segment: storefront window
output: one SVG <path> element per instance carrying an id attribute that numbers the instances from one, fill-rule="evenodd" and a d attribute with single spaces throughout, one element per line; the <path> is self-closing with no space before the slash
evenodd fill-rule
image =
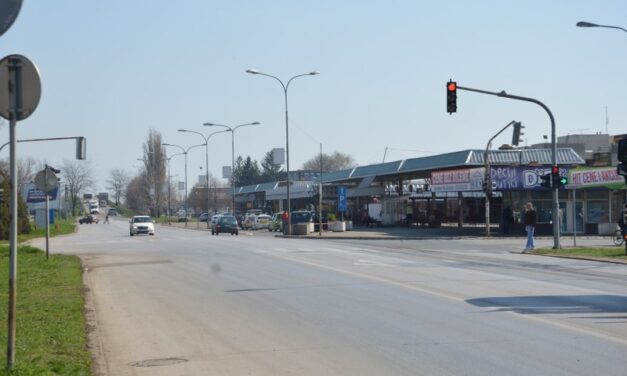
<path id="1" fill-rule="evenodd" d="M 609 206 L 607 201 L 587 200 L 587 223 L 604 223 L 609 222 Z"/>
<path id="2" fill-rule="evenodd" d="M 537 222 L 543 223 L 547 223 L 552 221 L 552 201 L 548 200 L 542 200 L 535 203 L 537 214 Z"/>

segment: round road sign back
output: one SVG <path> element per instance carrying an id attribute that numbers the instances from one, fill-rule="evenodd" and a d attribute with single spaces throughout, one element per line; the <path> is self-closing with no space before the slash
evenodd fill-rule
<path id="1" fill-rule="evenodd" d="M 0 3 L 0 36 L 10 28 L 17 17 L 21 8 L 22 0 L 2 0 Z"/>
<path id="2" fill-rule="evenodd" d="M 0 60 L 0 116 L 8 120 L 10 119 L 11 101 L 10 103 L 9 83 L 11 79 L 10 68 L 15 69 L 14 67 L 20 67 L 21 77 L 17 80 L 20 84 L 20 88 L 16 88 L 19 96 L 16 120 L 24 120 L 34 112 L 39 102 L 41 95 L 41 83 L 38 70 L 34 64 L 27 58 L 21 55 L 10 55 Z"/>
<path id="3" fill-rule="evenodd" d="M 58 180 L 55 172 L 42 170 L 37 173 L 34 180 L 36 187 L 40 190 L 45 192 L 47 187 L 48 193 L 58 186 Z"/>

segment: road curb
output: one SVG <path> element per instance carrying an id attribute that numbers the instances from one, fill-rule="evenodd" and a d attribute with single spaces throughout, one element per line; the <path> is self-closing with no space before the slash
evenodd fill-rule
<path id="1" fill-rule="evenodd" d="M 575 256 L 565 256 L 557 255 L 541 254 L 525 253 L 529 255 L 530 255 L 550 257 L 576 260 L 589 261 L 608 263 L 618 265 L 627 265 L 627 261 L 622 261 L 605 259 L 593 258 L 582 256 L 581 257 Z"/>
<path id="2" fill-rule="evenodd" d="M 323 240 L 371 240 L 375 241 L 386 240 L 435 240 L 439 239 L 444 240 L 458 240 L 464 238 L 470 238 L 468 237 L 454 236 L 438 237 L 377 237 L 355 236 L 326 236 L 319 237 L 310 236 L 288 235 L 274 235 L 278 238 L 293 239 L 300 239 Z"/>

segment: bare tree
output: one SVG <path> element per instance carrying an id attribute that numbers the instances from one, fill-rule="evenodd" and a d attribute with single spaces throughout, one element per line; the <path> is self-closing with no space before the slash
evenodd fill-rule
<path id="1" fill-rule="evenodd" d="M 26 158 L 19 158 L 17 162 L 18 174 L 18 181 L 20 185 L 26 183 L 33 181 L 35 175 L 37 171 L 43 169 L 43 163 L 41 163 L 41 166 L 37 166 L 38 164 L 31 156 Z M 9 164 L 8 160 L 0 160 L 0 168 L 4 171 L 9 171 Z M 42 167 L 38 169 L 37 167 Z"/>
<path id="2" fill-rule="evenodd" d="M 160 216 L 160 209 L 166 206 L 167 196 L 166 158 L 165 148 L 162 145 L 162 137 L 160 133 L 154 129 L 150 129 L 147 139 L 143 146 L 143 159 L 145 172 L 143 175 L 147 191 L 147 196 L 149 200 L 151 215 L 156 216 Z"/>
<path id="3" fill-rule="evenodd" d="M 128 183 L 130 179 L 126 171 L 122 169 L 114 169 L 110 171 L 110 177 L 107 181 L 107 188 L 114 192 L 116 206 L 120 204 L 120 201 L 123 197 Z"/>
<path id="4" fill-rule="evenodd" d="M 126 190 L 125 201 L 126 206 L 131 210 L 136 213 L 145 213 L 149 204 L 147 194 L 145 180 L 142 172 L 140 174 L 131 179 L 125 189 Z"/>
<path id="5" fill-rule="evenodd" d="M 309 170 L 327 172 L 337 171 L 352 168 L 357 165 L 353 157 L 347 154 L 335 151 L 331 155 L 323 153 L 321 157 L 319 154 L 311 158 L 304 163 L 302 168 L 305 170 Z M 322 158 L 322 166 L 320 164 Z"/>
<path id="6" fill-rule="evenodd" d="M 61 169 L 62 182 L 67 185 L 67 191 L 70 196 L 71 207 L 73 216 L 77 214 L 80 208 L 80 200 L 79 193 L 84 191 L 93 187 L 94 184 L 91 165 L 88 161 L 72 161 L 64 160 Z"/>

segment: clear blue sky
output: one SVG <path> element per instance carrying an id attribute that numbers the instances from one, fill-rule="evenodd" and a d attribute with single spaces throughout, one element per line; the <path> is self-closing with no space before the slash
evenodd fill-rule
<path id="1" fill-rule="evenodd" d="M 97 190 L 103 190 L 110 169 L 123 168 L 134 174 L 140 165 L 141 147 L 151 127 L 159 131 L 166 142 L 188 146 L 201 141 L 198 135 L 177 133 L 179 127 L 209 133 L 203 122 L 234 124 L 259 121 L 263 126 L 242 128 L 236 134 L 236 152 L 260 160 L 269 149 L 285 146 L 283 91 L 275 80 L 244 73 L 249 67 L 284 78 L 318 69 L 321 75 L 294 80 L 289 91 L 291 168 L 296 169 L 317 152 L 321 141 L 325 152 L 336 150 L 351 154 L 360 165 L 381 162 L 386 145 L 391 148 L 387 161 L 472 148 L 483 148 L 490 137 L 511 120 L 523 121 L 528 144 L 542 142 L 542 134 L 550 134 L 550 121 L 542 109 L 532 104 L 459 91 L 457 114 L 446 114 L 445 83 L 452 77 L 459 85 L 534 97 L 549 105 L 556 118 L 558 134 L 605 132 L 605 106 L 609 107 L 609 134 L 627 133 L 627 34 L 619 30 L 576 28 L 575 23 L 580 20 L 627 27 L 627 1 L 325 1 L 152 1 L 114 0 L 103 1 L 65 0 L 43 1 L 26 0 L 13 27 L 0 38 L 1 54 L 20 53 L 30 58 L 41 70 L 43 93 L 37 112 L 18 126 L 18 139 L 82 135 L 88 138 L 88 160 L 96 170 Z M 21 144 L 18 152 L 55 165 L 75 155 L 72 141 L 43 144 Z M 230 138 L 227 134 L 215 136 L 210 142 L 210 172 L 220 177 L 222 165 L 230 165 Z M 190 186 L 204 170 L 204 149 L 197 149 L 189 154 Z M 183 175 L 183 159 L 178 157 L 172 161 L 173 174 Z M 509 143 L 512 135 L 508 132 L 496 144 Z M 8 141 L 8 127 L 3 126 L 0 137 Z"/>

